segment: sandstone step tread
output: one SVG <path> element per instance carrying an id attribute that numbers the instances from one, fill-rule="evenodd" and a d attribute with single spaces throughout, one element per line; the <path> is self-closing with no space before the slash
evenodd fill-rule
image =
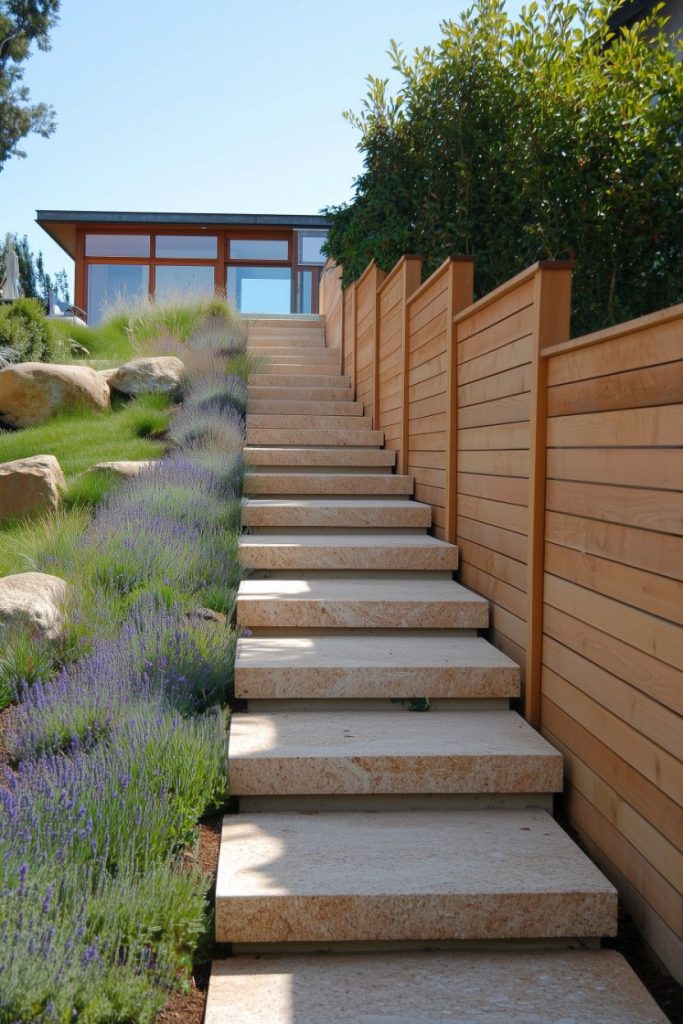
<path id="1" fill-rule="evenodd" d="M 273 377 L 295 377 L 318 379 L 333 376 L 333 369 L 325 363 L 318 363 L 307 361 L 303 358 L 297 363 L 289 363 L 285 364 L 271 363 L 264 374 Z M 255 373 L 250 379 L 258 383 L 260 375 Z M 335 379 L 340 380 L 341 374 L 337 373 Z"/>
<path id="2" fill-rule="evenodd" d="M 281 427 L 246 427 L 246 441 L 247 445 L 266 446 L 277 445 L 298 447 L 307 445 L 324 447 L 335 446 L 368 447 L 374 446 L 383 447 L 385 434 L 381 431 L 341 428 L 328 428 L 308 429 Z"/>
<path id="3" fill-rule="evenodd" d="M 318 578 L 302 579 L 249 579 L 241 581 L 237 602 L 237 620 L 240 625 L 251 627 L 344 628 L 485 628 L 488 624 L 488 602 L 455 582 L 448 580 L 397 578 L 381 579 L 346 579 L 342 577 L 333 579 Z"/>
<path id="4" fill-rule="evenodd" d="M 327 404 L 329 402 L 343 403 L 350 406 L 361 405 L 363 403 L 355 403 L 352 390 L 348 387 L 317 387 L 301 388 L 249 385 L 247 391 L 248 401 L 297 402 L 319 402 Z"/>
<path id="5" fill-rule="evenodd" d="M 345 416 L 359 418 L 363 416 L 363 404 L 355 401 L 335 401 L 331 400 L 307 401 L 292 399 L 284 400 L 248 399 L 248 414 L 287 415 L 315 415 L 320 417 L 337 416 Z"/>
<path id="6" fill-rule="evenodd" d="M 426 534 L 376 533 L 369 534 L 317 533 L 310 531 L 305 534 L 269 533 L 262 530 L 255 534 L 243 534 L 240 539 L 240 553 L 243 564 L 248 568 L 302 570 L 352 570 L 381 571 L 388 570 L 455 571 L 458 563 L 458 548 Z M 385 473 L 380 479 L 397 479 Z M 246 481 L 253 481 L 258 474 L 251 474 Z M 297 478 L 306 474 L 292 474 L 290 478 Z M 268 474 L 278 478 L 279 474 Z"/>
<path id="7" fill-rule="evenodd" d="M 520 691 L 520 669 L 512 660 L 484 639 L 476 637 L 436 636 L 408 632 L 397 635 L 369 635 L 266 637 L 241 637 L 237 644 L 235 683 L 236 696 L 241 699 L 370 699 L 395 698 L 468 699 L 517 697 Z"/>
<path id="8" fill-rule="evenodd" d="M 596 937 L 616 933 L 617 894 L 614 888 L 545 811 L 480 810 L 472 812 L 274 813 L 229 816 L 224 819 L 216 892 L 216 937 L 219 942 L 248 943 L 358 941 Z"/>
<path id="9" fill-rule="evenodd" d="M 255 387 L 268 386 L 294 388 L 351 388 L 351 377 L 337 374 L 296 374 L 292 373 L 282 374 L 267 372 L 252 374 L 249 379 L 250 386 Z"/>
<path id="10" fill-rule="evenodd" d="M 242 956 L 213 962 L 207 1000 L 205 1024 L 423 1024 L 667 1024 L 667 1019 L 621 954 L 611 950 L 521 950 L 517 951 L 463 950 L 279 956 Z"/>
<path id="11" fill-rule="evenodd" d="M 279 447 L 259 445 L 247 445 L 244 450 L 245 461 L 248 465 L 302 467 L 320 468 L 333 466 L 350 467 L 391 467 L 395 465 L 396 454 L 393 450 L 378 448 L 363 448 L 359 450 L 329 447 L 309 448 L 295 446 L 287 447 Z"/>
<path id="12" fill-rule="evenodd" d="M 242 511 L 242 522 L 244 526 L 255 527 L 263 526 L 276 527 L 358 527 L 428 528 L 433 520 L 431 506 L 409 499 L 383 497 L 353 498 L 257 498 L 251 497 L 244 500 Z"/>
<path id="13" fill-rule="evenodd" d="M 339 416 L 328 415 L 323 418 L 319 415 L 283 414 L 258 414 L 250 411 L 247 415 L 246 422 L 247 430 L 254 429 L 300 430 L 317 430 L 321 428 L 325 430 L 339 429 L 344 430 L 372 430 L 372 417 L 366 416 L 343 415 Z"/>
<path id="14" fill-rule="evenodd" d="M 234 714 L 231 720 L 229 746 L 231 794 L 238 796 L 279 796 L 283 795 L 435 793 L 549 793 L 562 791 L 562 756 L 514 711 L 444 710 L 420 713 L 392 710 L 251 713 Z"/>

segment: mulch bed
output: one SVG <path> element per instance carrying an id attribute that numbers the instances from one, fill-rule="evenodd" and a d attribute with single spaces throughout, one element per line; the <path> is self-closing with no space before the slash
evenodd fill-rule
<path id="1" fill-rule="evenodd" d="M 198 964 L 191 979 L 192 989 L 187 995 L 177 992 L 172 993 L 164 1008 L 156 1019 L 155 1024 L 203 1024 L 211 966 L 210 962 Z M 197 851 L 191 862 L 199 865 L 203 871 L 214 878 L 214 883 L 208 895 L 209 901 L 213 903 L 215 891 L 215 882 L 220 846 L 222 818 L 222 814 L 203 819 L 199 826 L 199 842 Z"/>

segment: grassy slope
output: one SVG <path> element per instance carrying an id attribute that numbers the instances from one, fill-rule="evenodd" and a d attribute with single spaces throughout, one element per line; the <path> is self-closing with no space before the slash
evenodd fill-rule
<path id="1" fill-rule="evenodd" d="M 144 396 L 106 412 L 83 411 L 53 418 L 45 424 L 21 430 L 0 432 L 0 463 L 39 454 L 50 454 L 56 456 L 68 481 L 100 461 L 151 459 L 163 455 L 164 446 L 152 439 L 165 431 L 170 416 L 168 399 L 163 396 Z"/>

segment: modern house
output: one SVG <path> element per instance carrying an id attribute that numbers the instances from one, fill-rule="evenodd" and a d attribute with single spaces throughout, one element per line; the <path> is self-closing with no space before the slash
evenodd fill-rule
<path id="1" fill-rule="evenodd" d="M 162 297 L 177 293 L 211 294 L 225 291 L 242 313 L 305 314 L 319 312 L 319 284 L 325 258 L 320 249 L 327 236 L 328 219 L 315 215 L 288 216 L 284 215 L 100 212 L 38 210 L 36 221 L 75 262 L 75 305 L 86 311 L 89 324 L 98 323 L 107 307 L 121 297 L 152 296 Z"/>

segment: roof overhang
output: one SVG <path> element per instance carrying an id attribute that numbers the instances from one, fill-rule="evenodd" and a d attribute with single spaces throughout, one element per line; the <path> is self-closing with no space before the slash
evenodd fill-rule
<path id="1" fill-rule="evenodd" d="M 81 227 L 136 227 L 147 226 L 151 228 L 162 227 L 214 226 L 219 227 L 252 227 L 256 228 L 271 227 L 296 229 L 323 230 L 329 227 L 329 220 L 325 216 L 313 215 L 249 214 L 233 213 L 222 214 L 210 213 L 153 213 L 97 211 L 69 211 L 37 210 L 36 221 L 57 244 L 73 259 L 76 254 L 76 228 Z"/>

